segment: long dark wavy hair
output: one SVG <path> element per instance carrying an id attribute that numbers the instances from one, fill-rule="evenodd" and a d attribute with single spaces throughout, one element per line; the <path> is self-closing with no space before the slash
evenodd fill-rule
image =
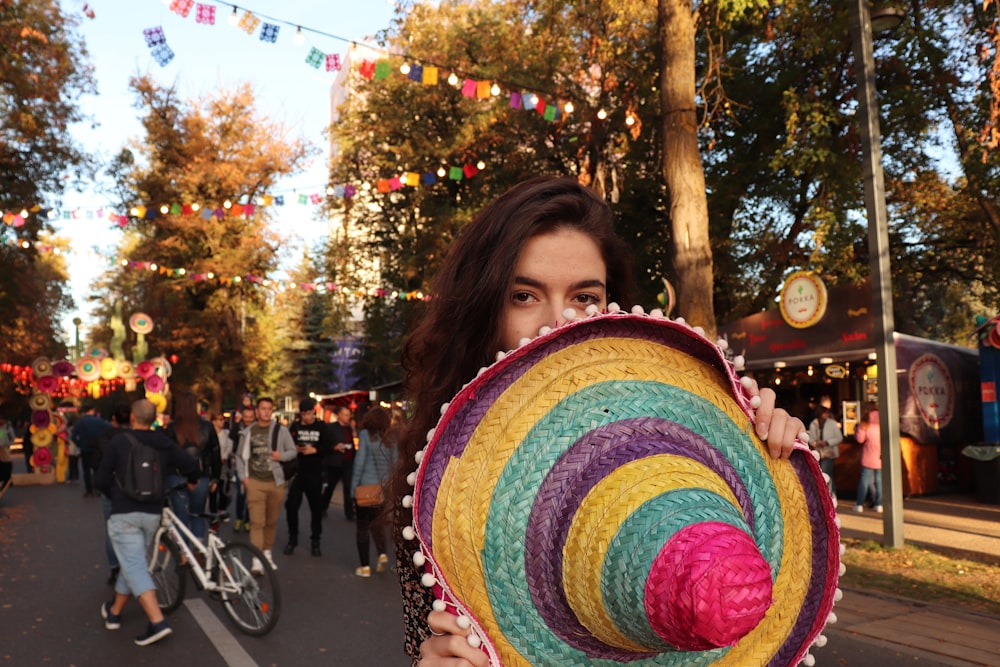
<path id="1" fill-rule="evenodd" d="M 520 254 L 527 241 L 536 236 L 565 228 L 581 231 L 596 242 L 605 264 L 608 299 L 628 308 L 634 303 L 630 253 L 626 244 L 614 234 L 612 210 L 602 198 L 573 178 L 548 176 L 531 179 L 514 186 L 481 211 L 452 246 L 433 284 L 428 310 L 404 342 L 402 358 L 406 394 L 412 407 L 412 418 L 402 438 L 392 488 L 395 499 L 412 492 L 405 477 L 416 468 L 414 453 L 425 445 L 427 432 L 440 418 L 440 406 L 451 399 L 482 367 L 492 364 L 500 347 L 504 308 Z M 410 512 L 400 510 L 396 517 L 397 530 L 411 521 Z"/>
<path id="2" fill-rule="evenodd" d="M 187 390 L 178 393 L 173 398 L 171 423 L 176 440 L 182 446 L 189 445 L 198 446 L 201 440 L 200 431 L 201 418 L 199 412 L 199 404 L 197 396 L 191 391 Z"/>

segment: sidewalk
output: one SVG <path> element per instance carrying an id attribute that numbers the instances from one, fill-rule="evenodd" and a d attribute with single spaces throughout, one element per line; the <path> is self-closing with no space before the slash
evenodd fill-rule
<path id="1" fill-rule="evenodd" d="M 827 633 L 847 633 L 878 645 L 899 647 L 905 653 L 926 660 L 957 667 L 984 666 L 1000 666 L 1000 617 L 963 611 L 957 608 L 921 602 L 849 588 L 833 610 L 839 621 L 827 629 Z M 987 505 L 976 502 L 970 494 L 904 499 L 904 538 L 907 543 L 931 547 L 946 547 L 984 554 L 995 558 L 1000 564 L 1000 505 Z M 853 502 L 841 500 L 838 509 L 844 537 L 881 540 L 883 533 L 882 516 L 868 510 L 861 514 L 852 512 Z"/>

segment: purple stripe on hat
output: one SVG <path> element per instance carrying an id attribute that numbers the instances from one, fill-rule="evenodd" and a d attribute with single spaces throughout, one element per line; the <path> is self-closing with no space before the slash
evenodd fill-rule
<path id="1" fill-rule="evenodd" d="M 597 320 L 583 320 L 567 325 L 516 350 L 488 371 L 488 375 L 472 383 L 458 394 L 453 402 L 461 404 L 437 434 L 433 454 L 427 462 L 422 473 L 417 504 L 429 509 L 420 511 L 415 518 L 423 541 L 428 548 L 433 548 L 431 526 L 434 506 L 442 477 L 452 457 L 460 457 L 483 416 L 503 392 L 547 356 L 558 351 L 588 340 L 621 337 L 647 341 L 681 351 L 725 372 L 722 362 L 706 342 L 684 326 L 665 320 L 629 317 L 608 317 Z"/>
<path id="2" fill-rule="evenodd" d="M 702 436 L 681 425 L 662 418 L 646 417 L 623 420 L 597 428 L 585 434 L 564 452 L 540 486 L 527 525 L 525 551 L 526 576 L 534 604 L 549 628 L 565 642 L 592 657 L 623 661 L 648 656 L 611 647 L 594 637 L 578 620 L 567 602 L 562 584 L 562 553 L 573 518 L 587 493 L 616 469 L 628 463 L 654 455 L 669 454 L 684 456 L 700 463 L 720 476 L 734 493 L 745 520 L 752 530 L 754 521 L 752 501 L 742 479 L 729 461 Z"/>
<path id="3" fill-rule="evenodd" d="M 784 642 L 768 663 L 769 667 L 780 667 L 791 664 L 796 656 L 803 655 L 809 646 L 805 644 L 823 628 L 832 605 L 832 597 L 835 587 L 835 578 L 838 574 L 839 550 L 839 540 L 831 540 L 831 534 L 820 529 L 830 525 L 824 518 L 827 514 L 823 496 L 831 503 L 827 484 L 823 480 L 817 464 L 810 466 L 811 454 L 797 451 L 789 459 L 801 483 L 812 526 L 812 551 L 811 576 L 803 602 L 795 623 Z"/>

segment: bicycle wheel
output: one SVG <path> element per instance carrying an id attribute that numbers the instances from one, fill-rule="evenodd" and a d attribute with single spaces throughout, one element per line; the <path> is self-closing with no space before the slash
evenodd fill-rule
<path id="1" fill-rule="evenodd" d="M 241 543 L 231 543 L 221 550 L 222 565 L 219 569 L 218 580 L 223 607 L 242 632 L 260 637 L 273 629 L 279 619 L 281 603 L 277 575 L 268 565 L 263 553 L 252 545 Z M 264 574 L 256 577 L 250 570 L 255 559 L 263 564 Z"/>
<path id="2" fill-rule="evenodd" d="M 169 613 L 177 609 L 183 601 L 185 595 L 187 581 L 185 569 L 180 563 L 180 550 L 167 535 L 163 534 L 159 540 L 155 540 L 150 549 L 149 560 L 149 572 L 156 586 L 158 605 L 164 613 Z"/>

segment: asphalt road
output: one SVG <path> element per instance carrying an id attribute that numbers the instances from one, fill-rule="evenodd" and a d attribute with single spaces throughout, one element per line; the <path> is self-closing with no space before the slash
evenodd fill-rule
<path id="1" fill-rule="evenodd" d="M 398 589 L 392 572 L 363 580 L 352 575 L 358 561 L 354 544 L 354 524 L 345 521 L 340 506 L 332 506 L 324 525 L 323 556 L 316 559 L 300 548 L 292 557 L 279 553 L 285 541 L 284 521 L 279 527 L 276 553 L 283 605 L 278 625 L 268 636 L 257 638 L 241 634 L 225 616 L 219 604 L 189 585 L 185 605 L 169 617 L 175 635 L 149 647 L 136 647 L 131 640 L 145 628 L 145 618 L 135 603 L 126 607 L 120 631 L 106 631 L 100 616 L 100 604 L 110 596 L 104 552 L 100 500 L 83 497 L 80 485 L 14 487 L 0 502 L 0 665 L 84 667 L 114 665 L 148 665 L 154 667 L 282 667 L 288 665 L 347 665 L 405 667 L 410 663 L 401 651 L 402 621 Z M 913 650 L 830 629 L 828 646 L 815 651 L 816 665 L 950 667 L 970 663 L 949 662 Z M 220 530 L 225 540 L 232 537 L 231 523 Z M 307 511 L 303 506 L 300 524 L 308 526 Z M 247 539 L 241 532 L 234 539 Z"/>

